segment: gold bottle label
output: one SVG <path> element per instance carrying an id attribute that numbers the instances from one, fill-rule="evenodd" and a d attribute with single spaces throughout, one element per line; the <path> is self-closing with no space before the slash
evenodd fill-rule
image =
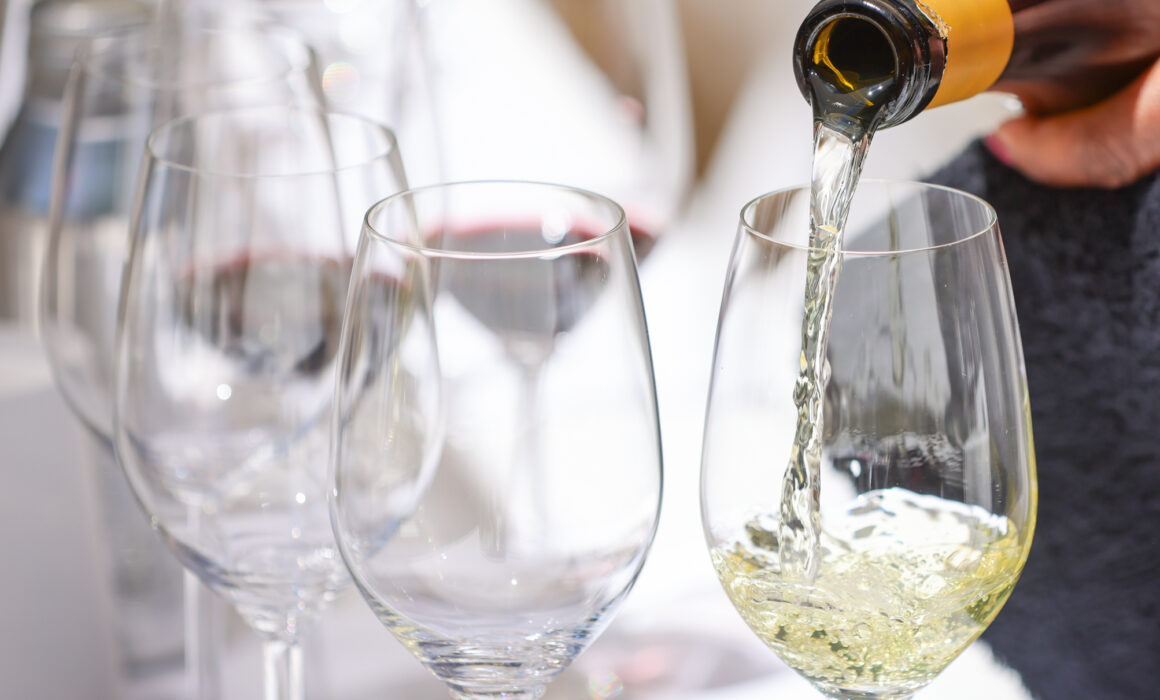
<path id="1" fill-rule="evenodd" d="M 946 65 L 940 85 L 928 108 L 951 103 L 971 97 L 988 89 L 1000 78 L 1010 58 L 1014 41 L 1014 21 L 1008 0 L 916 0 L 916 4 L 932 22 L 947 41 Z"/>

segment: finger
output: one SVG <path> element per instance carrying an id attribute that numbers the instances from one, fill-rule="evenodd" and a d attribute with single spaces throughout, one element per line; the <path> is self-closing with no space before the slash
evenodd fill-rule
<path id="1" fill-rule="evenodd" d="M 1092 106 L 1066 113 L 1044 117 L 1026 116 L 1005 123 L 985 141 L 996 157 L 1033 180 L 1049 186 L 1115 188 L 1127 185 L 1160 168 L 1160 61 L 1148 71 L 1118 93 Z"/>

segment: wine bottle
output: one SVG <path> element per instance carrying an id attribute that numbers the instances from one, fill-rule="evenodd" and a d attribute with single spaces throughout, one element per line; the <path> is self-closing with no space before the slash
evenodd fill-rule
<path id="1" fill-rule="evenodd" d="M 1160 56 L 1160 4 L 1153 0 L 1127 0 L 1111 3 L 1088 0 L 822 0 L 806 15 L 794 44 L 794 71 L 804 94 L 814 105 L 815 114 L 866 121 L 872 117 L 877 123 L 863 125 L 872 129 L 898 125 L 928 108 L 955 102 L 990 89 L 1017 93 L 1029 111 L 1042 114 L 1073 109 L 1096 102 L 1127 84 Z"/>

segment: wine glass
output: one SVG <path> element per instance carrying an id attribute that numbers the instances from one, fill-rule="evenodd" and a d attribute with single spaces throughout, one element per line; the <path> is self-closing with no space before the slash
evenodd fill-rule
<path id="1" fill-rule="evenodd" d="M 133 191 L 147 136 L 154 126 L 183 113 L 250 104 L 319 103 L 318 80 L 311 50 L 287 30 L 266 24 L 232 22 L 223 17 L 219 23 L 203 18 L 196 24 L 144 24 L 99 35 L 80 50 L 65 88 L 63 118 L 58 132 L 38 322 L 41 339 L 60 393 L 99 445 L 100 462 L 97 477 L 111 497 L 105 513 L 110 529 L 132 541 L 143 541 L 133 530 L 142 527 L 136 514 L 125 515 L 117 505 L 130 499 L 122 476 L 114 471 L 111 436 L 113 352 L 118 298 L 127 245 Z M 217 603 L 192 576 L 185 577 L 185 660 L 193 697 L 218 697 L 217 648 L 221 633 Z M 149 566 L 144 575 L 155 581 L 156 562 L 165 562 L 164 553 L 138 552 L 114 555 L 120 567 L 137 560 Z M 130 579 L 140 578 L 141 572 L 126 572 Z"/>
<path id="2" fill-rule="evenodd" d="M 839 258 L 838 282 L 833 297 L 821 416 L 820 492 L 782 493 L 783 473 L 798 444 L 798 395 L 811 389 L 800 382 L 807 259 L 825 252 L 808 249 L 810 188 L 784 190 L 760 197 L 744 207 L 722 303 L 704 437 L 701 484 L 704 533 L 722 586 L 747 624 L 775 653 L 825 695 L 835 698 L 906 698 L 927 684 L 984 631 L 1008 598 L 1024 565 L 1033 535 L 1037 497 L 1034 454 L 1022 351 L 996 214 L 986 202 L 957 191 L 922 184 L 864 181 L 857 189 Z M 803 519 L 820 515 L 820 539 L 796 541 L 778 530 L 793 514 Z M 816 548 L 817 573 L 804 573 L 796 564 L 803 548 Z"/>
<path id="3" fill-rule="evenodd" d="M 370 209 L 355 261 L 342 338 L 332 454 L 331 516 L 340 551 L 359 589 L 383 624 L 458 698 L 536 698 L 601 631 L 635 582 L 655 532 L 661 496 L 661 457 L 652 366 L 634 258 L 624 211 L 609 199 L 570 187 L 524 182 L 471 182 L 413 190 L 390 198 Z M 512 354 L 532 356 L 543 369 L 539 381 L 531 384 Z"/>
<path id="4" fill-rule="evenodd" d="M 407 154 L 408 178 L 411 185 L 440 182 L 440 158 L 428 78 L 428 67 L 418 24 L 419 11 L 415 0 L 256 0 L 248 4 L 250 12 L 293 29 L 302 35 L 316 53 L 324 93 L 330 108 L 361 114 L 384 124 L 395 134 L 402 152 Z"/>
<path id="5" fill-rule="evenodd" d="M 607 195 L 625 207 L 638 258 L 642 261 L 679 211 L 692 176 L 692 129 L 687 77 L 679 20 L 673 0 L 494 0 L 485 4 L 467 0 L 438 0 L 420 3 L 419 24 L 426 46 L 445 177 L 450 180 L 510 178 L 567 183 Z"/>
<path id="6" fill-rule="evenodd" d="M 349 255 L 364 212 L 378 198 L 401 189 L 405 181 L 392 133 L 367 119 L 308 108 L 274 106 L 210 112 L 171 121 L 151 134 L 136 196 L 130 250 L 123 284 L 115 365 L 114 437 L 117 453 L 135 495 L 165 542 L 185 567 L 230 603 L 264 639 L 266 698 L 303 698 L 300 640 L 312 618 L 349 580 L 333 545 L 325 495 L 328 437 L 338 336 L 349 271 Z"/>
<path id="7" fill-rule="evenodd" d="M 50 231 L 42 287 L 40 331 L 61 392 L 80 419 L 98 436 L 110 435 L 110 388 L 116 308 L 128 233 L 132 196 L 146 139 L 153 127 L 177 116 L 213 109 L 258 104 L 321 103 L 310 49 L 287 32 L 268 25 L 227 28 L 187 28 L 177 32 L 160 32 L 156 25 L 143 25 L 97 38 L 78 57 L 66 88 L 64 121 L 58 140 L 50 210 Z"/>

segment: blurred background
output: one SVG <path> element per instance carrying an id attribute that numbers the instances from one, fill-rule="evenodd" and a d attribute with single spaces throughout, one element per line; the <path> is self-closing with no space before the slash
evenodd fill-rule
<path id="1" fill-rule="evenodd" d="M 523 5 L 548 9 L 569 26 L 571 36 L 612 78 L 626 74 L 618 104 L 641 124 L 649 169 L 613 160 L 630 151 L 619 141 L 602 150 L 584 136 L 548 147 L 557 163 L 595 158 L 589 169 L 632 175 L 606 187 L 657 239 L 641 271 L 658 385 L 665 461 L 665 502 L 658 538 L 636 588 L 609 629 L 549 691 L 553 699 L 666 698 L 713 700 L 817 697 L 747 630 L 717 585 L 701 535 L 697 499 L 701 425 L 717 309 L 738 213 L 744 203 L 761 193 L 808 179 L 811 138 L 809 111 L 792 78 L 789 43 L 811 0 L 656 0 L 675 21 L 675 32 L 654 34 L 646 24 L 634 36 L 617 38 L 618 20 L 600 15 L 584 0 L 531 0 Z M 132 19 L 136 3 L 94 0 L 106 13 L 84 13 L 85 0 L 62 3 L 30 22 L 31 0 L 0 0 L 0 126 L 6 136 L 0 163 L 0 447 L 0 563 L 0 696 L 16 698 L 182 698 L 180 590 L 164 571 L 145 570 L 143 587 L 156 597 L 146 607 L 125 602 L 123 565 L 110 532 L 100 466 L 55 390 L 31 320 L 54 137 L 52 121 L 73 50 L 95 28 Z M 504 45 L 502 14 L 522 3 L 443 0 L 253 0 L 246 5 L 302 27 L 319 52 L 327 96 L 349 109 L 388 112 L 399 132 L 413 181 L 508 175 L 502 168 L 520 160 L 510 149 L 497 159 L 486 118 L 508 123 L 512 115 L 473 108 L 469 91 L 494 73 L 455 78 L 454 68 L 476 62 L 478 45 Z M 443 698 L 447 692 L 396 643 L 352 591 L 327 612 L 306 650 L 310 698 Z M 869 177 L 920 178 L 1012 112 L 1007 99 L 987 95 L 926 114 L 877 138 L 865 171 Z M 921 697 L 1025 698 L 1019 679 L 977 644 Z M 231 621 L 222 675 L 226 698 L 256 698 L 261 685 L 258 641 L 237 621 Z M 652 83 L 619 71 L 606 43 L 617 39 L 633 47 L 634 55 L 679 57 Z M 398 22 L 402 5 L 426 22 L 428 44 L 417 54 L 408 49 L 381 54 L 382 45 L 413 25 Z M 419 54 L 429 63 L 404 83 L 385 89 L 373 70 L 416 61 Z M 113 512 L 147 530 L 133 502 L 120 502 Z M 569 106 L 578 131 L 605 117 Z M 466 40 L 461 23 L 484 41 Z M 654 1 L 620 0 L 628 8 Z M 616 132 L 615 118 L 600 133 Z M 581 168 L 575 185 L 591 174 Z"/>

